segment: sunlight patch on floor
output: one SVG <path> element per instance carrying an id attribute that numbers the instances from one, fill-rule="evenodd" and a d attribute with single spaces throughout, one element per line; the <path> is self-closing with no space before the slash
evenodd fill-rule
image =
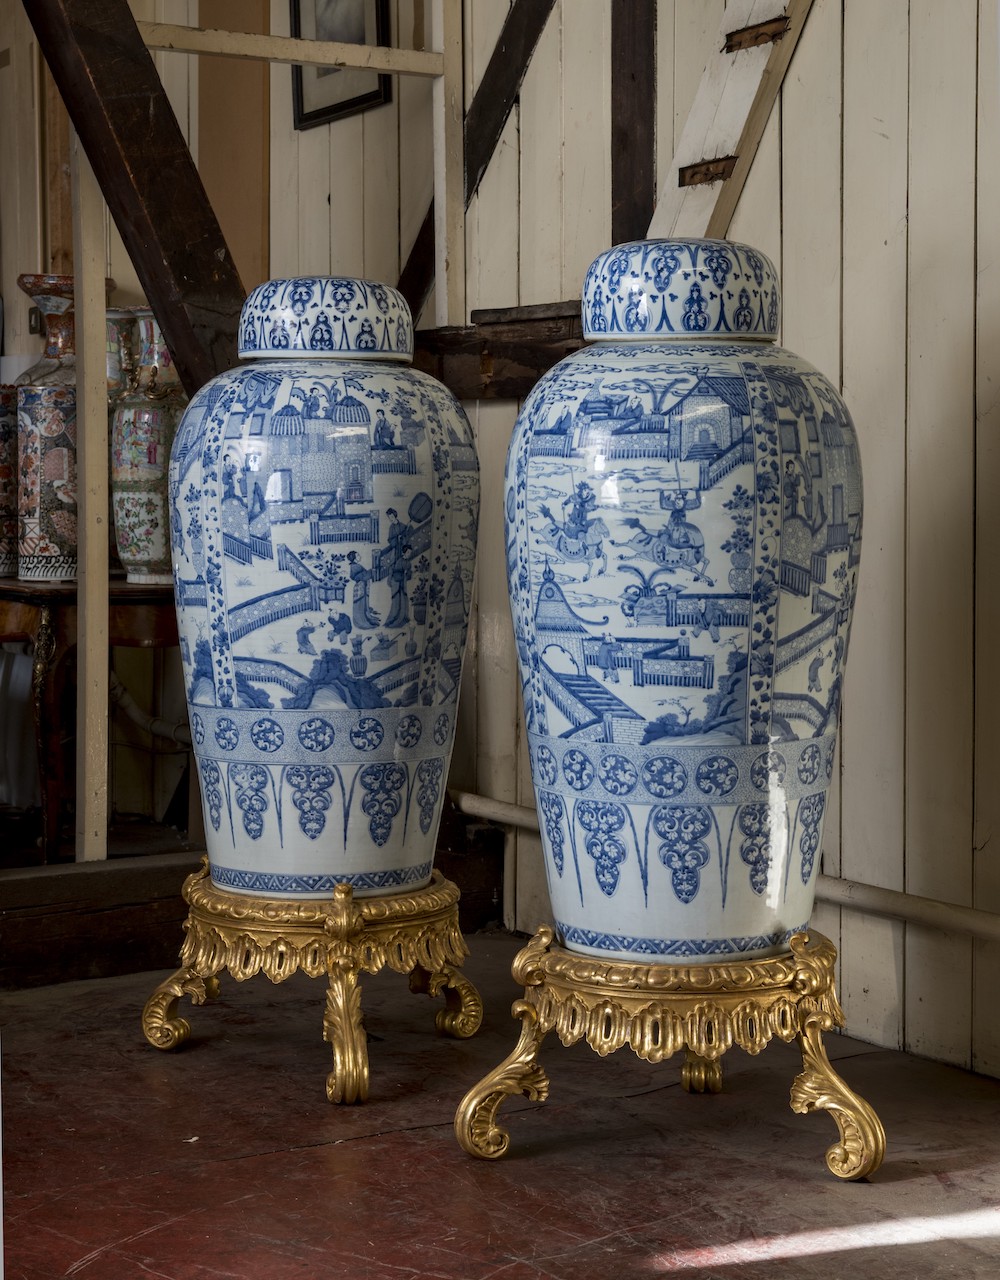
<path id="1" fill-rule="evenodd" d="M 943 1216 L 896 1219 L 759 1239 L 750 1239 L 667 1254 L 651 1259 L 650 1269 L 657 1272 L 670 1272 L 817 1255 L 878 1247 L 919 1244 L 938 1241 L 1000 1237 L 1000 1207 Z"/>

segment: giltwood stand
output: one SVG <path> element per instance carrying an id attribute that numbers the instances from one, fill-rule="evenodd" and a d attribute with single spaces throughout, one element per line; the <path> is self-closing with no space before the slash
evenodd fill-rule
<path id="1" fill-rule="evenodd" d="M 327 1096 L 331 1102 L 361 1102 L 367 1099 L 369 1072 L 359 979 L 361 971 L 374 974 L 386 966 L 409 977 L 411 991 L 445 997 L 446 1005 L 436 1016 L 437 1030 L 461 1039 L 474 1035 L 481 1023 L 484 1009 L 477 989 L 459 970 L 468 952 L 458 924 L 458 888 L 435 871 L 430 886 L 412 892 L 354 899 L 350 885 L 337 885 L 331 901 L 267 899 L 224 891 L 210 883 L 206 858 L 200 870 L 187 877 L 182 892 L 190 908 L 178 971 L 156 988 L 144 1007 L 141 1026 L 149 1043 L 165 1051 L 179 1046 L 189 1036 L 190 1024 L 176 1014 L 179 998 L 186 996 L 199 1005 L 219 994 L 218 974 L 225 969 L 240 982 L 262 972 L 273 982 L 281 982 L 300 968 L 311 977 L 328 976 L 328 988 L 323 1022 L 325 1039 L 332 1045 L 333 1069 L 327 1080 Z"/>
<path id="2" fill-rule="evenodd" d="M 804 1069 L 791 1088 L 791 1108 L 799 1114 L 825 1108 L 837 1123 L 841 1140 L 826 1152 L 827 1165 L 838 1178 L 859 1179 L 879 1168 L 885 1153 L 885 1134 L 876 1113 L 833 1071 L 821 1035 L 844 1021 L 834 985 L 835 946 L 820 933 L 797 933 L 789 940 L 790 952 L 770 959 L 679 967 L 599 960 L 568 951 L 554 944 L 555 930 L 545 924 L 515 958 L 511 972 L 525 996 L 513 1005 L 512 1014 L 523 1022 L 515 1050 L 466 1095 L 455 1116 L 456 1137 L 466 1153 L 491 1160 L 505 1154 L 510 1135 L 497 1125 L 497 1112 L 504 1099 L 521 1093 L 531 1100 L 545 1100 L 550 1082 L 536 1058 L 545 1035 L 553 1028 L 564 1046 L 584 1039 L 602 1057 L 628 1045 L 640 1057 L 655 1064 L 685 1049 L 681 1078 L 687 1092 L 719 1092 L 722 1086 L 721 1056 L 734 1044 L 752 1055 L 761 1051 L 774 1036 L 799 1043 Z"/>

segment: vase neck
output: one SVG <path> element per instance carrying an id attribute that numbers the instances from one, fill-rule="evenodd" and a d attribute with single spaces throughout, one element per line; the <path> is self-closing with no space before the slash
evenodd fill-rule
<path id="1" fill-rule="evenodd" d="M 61 313 L 51 312 L 45 313 L 45 344 L 44 357 L 60 360 L 75 358 L 75 319 L 74 312 L 71 308 Z"/>

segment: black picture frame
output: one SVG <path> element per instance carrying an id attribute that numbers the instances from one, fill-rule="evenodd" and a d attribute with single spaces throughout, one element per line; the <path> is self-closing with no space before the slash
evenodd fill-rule
<path id="1" fill-rule="evenodd" d="M 392 76 L 373 71 L 349 68 L 327 68 L 312 66 L 292 66 L 293 122 L 295 130 L 304 130 L 392 102 Z M 295 37 L 384 45 L 391 44 L 389 0 L 290 0 L 291 35 Z"/>

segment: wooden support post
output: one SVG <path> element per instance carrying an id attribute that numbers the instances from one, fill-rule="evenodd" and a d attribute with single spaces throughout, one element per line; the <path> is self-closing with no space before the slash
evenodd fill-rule
<path id="1" fill-rule="evenodd" d="M 612 243 L 616 244 L 643 237 L 656 203 L 655 168 L 656 37 L 656 0 L 611 0 L 611 40 L 612 144 L 611 149 Z"/>
<path id="2" fill-rule="evenodd" d="M 433 12 L 432 41 L 443 53 L 443 75 L 434 81 L 433 95 L 435 144 L 434 149 L 434 195 L 435 257 L 438 286 L 436 298 L 436 320 L 439 325 L 463 323 L 465 318 L 465 225 L 463 124 L 464 116 L 462 61 L 462 23 L 461 0 L 435 0 Z"/>
<path id="3" fill-rule="evenodd" d="M 36 0 L 25 7 L 41 48 L 172 354 L 185 389 L 190 395 L 216 374 L 236 363 L 236 332 L 244 290 L 182 134 L 126 0 Z"/>
<path id="4" fill-rule="evenodd" d="M 78 572 L 76 852 L 77 861 L 101 860 L 107 857 L 109 723 L 108 719 L 109 651 L 108 598 L 109 567 L 108 436 L 103 201 L 94 173 L 74 133 L 71 146 L 77 369 Z"/>

